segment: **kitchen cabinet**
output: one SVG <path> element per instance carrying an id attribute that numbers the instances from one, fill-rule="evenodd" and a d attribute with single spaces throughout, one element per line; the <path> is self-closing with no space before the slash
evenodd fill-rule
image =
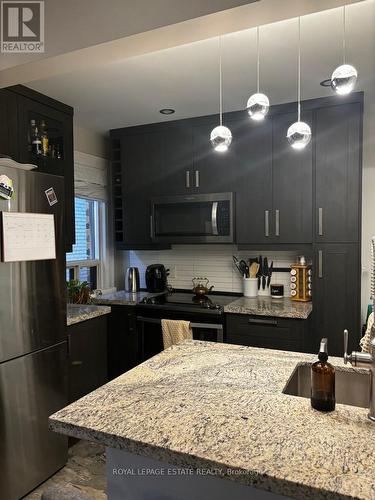
<path id="1" fill-rule="evenodd" d="M 313 295 L 314 307 L 313 312 L 314 324 L 313 351 L 318 350 L 320 338 L 328 337 L 328 349 L 330 354 L 341 357 L 343 353 L 343 329 L 349 329 L 349 350 L 357 350 L 361 332 L 360 311 L 360 288 L 361 282 L 359 246 L 355 244 L 338 244 L 315 244 L 314 249 L 314 266 Z"/>
<path id="2" fill-rule="evenodd" d="M 218 115 L 208 116 L 121 129 L 110 131 L 114 146 L 113 153 L 115 230 L 117 247 L 124 249 L 161 248 L 151 242 L 150 202 L 153 196 L 207 193 L 235 192 L 236 243 L 244 248 L 268 245 L 276 249 L 302 247 L 313 243 L 360 242 L 362 117 L 363 93 L 355 93 L 341 99 L 336 96 L 309 100 L 302 103 L 302 119 L 311 124 L 313 141 L 301 151 L 291 148 L 286 138 L 287 129 L 296 119 L 296 102 L 272 106 L 265 120 L 259 123 L 250 120 L 245 110 L 224 114 L 224 123 L 231 129 L 233 137 L 232 144 L 226 153 L 221 154 L 213 150 L 209 139 L 211 131 L 218 123 Z"/>
<path id="3" fill-rule="evenodd" d="M 231 128 L 233 138 L 231 147 L 224 153 L 218 152 L 214 150 L 210 141 L 210 136 L 212 129 L 219 125 L 219 117 L 215 115 L 198 119 L 193 125 L 193 168 L 191 186 L 191 191 L 198 193 L 212 193 L 229 192 L 233 191 L 234 183 L 234 175 L 236 159 L 234 143 L 238 140 L 238 136 L 236 133 L 236 121 L 225 122 L 227 126 Z"/>
<path id="4" fill-rule="evenodd" d="M 72 402 L 80 398 L 99 387 L 107 382 L 107 320 L 106 315 L 71 325 L 67 328 L 69 347 L 69 401 Z"/>
<path id="5" fill-rule="evenodd" d="M 272 195 L 272 121 L 266 120 L 261 124 L 248 119 L 242 122 L 238 139 L 233 145 L 236 153 L 236 163 L 234 167 L 234 177 L 236 197 L 236 239 L 238 244 L 265 244 L 269 242 L 271 237 Z"/>
<path id="6" fill-rule="evenodd" d="M 1 118 L 0 123 L 0 155 L 6 155 L 11 157 L 16 160 L 18 159 L 17 129 L 17 99 L 15 94 L 4 89 L 0 89 L 0 114 Z"/>
<path id="7" fill-rule="evenodd" d="M 272 186 L 273 206 L 270 241 L 278 243 L 312 243 L 312 200 L 313 180 L 312 147 L 311 141 L 303 150 L 296 150 L 292 148 L 286 139 L 287 130 L 296 119 L 296 111 L 287 113 L 275 114 L 272 118 Z M 304 111 L 302 119 L 312 124 L 312 113 Z"/>
<path id="8" fill-rule="evenodd" d="M 242 128 L 237 148 L 237 176 L 236 197 L 237 215 L 237 244 L 304 244 L 312 242 L 312 200 L 313 178 L 312 151 L 311 144 L 301 151 L 297 151 L 291 148 L 286 139 L 287 128 L 295 121 L 295 112 L 274 112 L 263 123 L 246 122 Z M 303 118 L 311 123 L 312 117 L 311 112 L 305 112 Z"/>
<path id="9" fill-rule="evenodd" d="M 360 241 L 361 231 L 361 174 L 362 126 L 362 99 L 357 102 L 352 102 L 320 108 L 316 110 L 315 166 L 316 170 L 315 231 L 315 241 L 320 243 L 355 242 Z"/>
<path id="10" fill-rule="evenodd" d="M 0 91 L 0 106 L 1 116 L 7 116 L 0 126 L 0 153 L 5 154 L 1 149 L 8 150 L 8 155 L 23 163 L 31 163 L 37 165 L 39 171 L 50 174 L 63 176 L 65 183 L 65 200 L 60 200 L 65 205 L 65 232 L 66 250 L 71 251 L 75 238 L 74 209 L 74 171 L 73 148 L 73 108 L 25 87 L 18 85 Z M 59 158 L 32 154 L 30 144 L 30 128 L 31 120 L 35 120 L 38 127 L 43 119 L 46 124 L 50 143 L 59 148 Z"/>
<path id="11" fill-rule="evenodd" d="M 136 325 L 136 321 L 135 306 L 111 305 L 111 312 L 108 316 L 108 340 L 107 344 L 108 354 L 108 376 L 109 380 L 115 378 L 135 366 L 141 362 L 140 351 Z"/>
<path id="12" fill-rule="evenodd" d="M 307 349 L 310 319 L 304 320 L 270 317 L 236 314 L 226 314 L 226 342 L 233 344 L 273 349 L 302 352 Z"/>

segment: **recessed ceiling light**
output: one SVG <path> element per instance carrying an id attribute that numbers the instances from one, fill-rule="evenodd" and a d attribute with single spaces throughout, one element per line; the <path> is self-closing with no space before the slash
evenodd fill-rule
<path id="1" fill-rule="evenodd" d="M 162 114 L 166 115 L 170 115 L 175 113 L 175 110 L 171 108 L 164 108 L 159 111 Z"/>
<path id="2" fill-rule="evenodd" d="M 327 79 L 326 79 L 320 82 L 320 85 L 324 87 L 331 87 L 331 79 L 329 78 Z"/>

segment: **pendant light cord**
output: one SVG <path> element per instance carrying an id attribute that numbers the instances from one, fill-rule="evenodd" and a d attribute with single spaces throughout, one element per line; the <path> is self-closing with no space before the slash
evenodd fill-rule
<path id="1" fill-rule="evenodd" d="M 343 64 L 346 64 L 346 7 L 344 4 L 343 11 L 343 38 L 342 42 L 343 46 Z"/>
<path id="2" fill-rule="evenodd" d="M 259 25 L 257 28 L 257 93 L 259 93 L 260 85 L 260 52 L 259 45 L 260 47 L 259 40 L 260 36 L 259 31 Z"/>
<path id="3" fill-rule="evenodd" d="M 220 122 L 220 126 L 222 126 L 223 122 L 222 116 L 223 112 L 222 111 L 223 107 L 222 96 L 222 63 L 221 44 L 221 36 L 219 36 L 219 102 L 219 106 Z"/>
<path id="4" fill-rule="evenodd" d="M 301 109 L 301 19 L 299 16 L 298 21 L 298 95 L 297 99 L 298 103 L 298 121 L 300 121 Z"/>

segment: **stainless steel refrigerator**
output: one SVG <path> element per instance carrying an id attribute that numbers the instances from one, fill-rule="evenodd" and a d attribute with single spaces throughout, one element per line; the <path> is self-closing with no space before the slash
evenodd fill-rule
<path id="1" fill-rule="evenodd" d="M 56 243 L 56 259 L 15 262 L 0 262 L 0 498 L 8 500 L 18 499 L 29 492 L 63 466 L 67 458 L 67 439 L 48 430 L 48 416 L 67 404 L 67 349 L 65 271 L 64 226 L 63 218 L 64 190 L 63 178 L 33 171 L 25 171 L 0 166 L 0 175 L 4 174 L 13 180 L 14 194 L 10 200 L 0 199 L 0 211 L 13 212 L 54 214 Z M 56 201 L 51 195 L 51 187 L 56 195 Z"/>

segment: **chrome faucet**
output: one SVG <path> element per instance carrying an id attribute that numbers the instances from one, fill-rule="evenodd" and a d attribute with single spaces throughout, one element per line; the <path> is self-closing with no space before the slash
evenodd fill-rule
<path id="1" fill-rule="evenodd" d="M 346 365 L 349 361 L 353 367 L 366 368 L 370 370 L 370 386 L 369 405 L 369 409 L 368 418 L 375 422 L 375 337 L 372 335 L 371 344 L 371 353 L 359 352 L 354 351 L 350 354 L 347 353 L 348 341 L 348 330 L 344 330 L 344 362 Z"/>

